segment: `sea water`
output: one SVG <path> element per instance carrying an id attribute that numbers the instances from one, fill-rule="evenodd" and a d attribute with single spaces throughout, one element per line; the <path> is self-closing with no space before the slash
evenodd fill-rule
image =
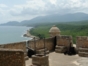
<path id="1" fill-rule="evenodd" d="M 25 31 L 32 28 L 33 27 L 29 27 L 19 26 L 0 26 L 0 44 L 5 44 L 9 43 L 18 42 L 29 40 L 32 38 L 23 37 L 22 35 L 27 32 Z"/>

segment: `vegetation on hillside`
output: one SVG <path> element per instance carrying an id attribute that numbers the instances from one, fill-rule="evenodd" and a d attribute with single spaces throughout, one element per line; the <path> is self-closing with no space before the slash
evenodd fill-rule
<path id="1" fill-rule="evenodd" d="M 86 22 L 69 22 L 71 23 L 67 22 L 69 23 L 55 23 L 47 24 L 49 23 L 45 24 L 41 24 L 36 26 L 36 28 L 34 28 L 30 31 L 31 33 L 32 34 L 37 36 L 40 35 L 47 37 L 45 38 L 49 37 L 49 29 L 54 25 L 56 25 L 61 31 L 61 35 L 70 35 L 74 38 L 73 39 L 74 44 L 76 41 L 76 37 L 79 36 L 88 36 L 88 22 L 84 23 Z"/>

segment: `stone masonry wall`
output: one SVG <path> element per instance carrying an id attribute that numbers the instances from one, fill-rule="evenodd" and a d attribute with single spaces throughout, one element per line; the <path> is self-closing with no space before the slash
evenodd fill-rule
<path id="1" fill-rule="evenodd" d="M 24 53 L 22 50 L 12 50 L 4 49 L 0 49 L 0 66 L 25 66 Z"/>
<path id="2" fill-rule="evenodd" d="M 13 49 L 22 49 L 25 53 L 26 49 L 26 41 L 22 42 L 20 42 L 12 43 L 4 44 L 0 45 L 0 48 Z"/>
<path id="3" fill-rule="evenodd" d="M 73 43 L 72 38 L 72 36 L 65 36 L 61 35 L 63 36 L 57 36 L 56 38 L 56 42 L 58 46 L 69 46 L 71 42 L 71 45 Z"/>
<path id="4" fill-rule="evenodd" d="M 47 49 L 51 51 L 54 49 L 55 43 L 56 43 L 57 45 L 59 45 L 59 46 L 69 46 L 70 42 L 72 42 L 72 37 L 71 36 L 57 36 L 55 41 L 55 37 L 47 38 L 47 39 L 45 39 L 45 45 Z M 23 42 L 9 43 L 9 44 L 0 45 L 0 48 L 6 48 L 6 49 L 22 49 L 25 52 L 26 51 L 26 41 Z M 36 48 L 38 50 L 38 49 L 43 49 L 44 48 L 44 39 L 35 40 L 36 43 Z M 34 47 L 34 40 L 29 40 L 29 43 L 28 45 L 30 48 L 35 49 L 35 47 Z M 56 41 L 56 42 L 55 42 Z"/>
<path id="5" fill-rule="evenodd" d="M 78 36 L 77 39 L 76 44 L 78 49 L 80 47 L 83 48 L 88 48 L 88 36 Z"/>
<path id="6" fill-rule="evenodd" d="M 54 38 L 48 38 L 46 39 L 45 40 L 45 45 L 48 50 L 52 51 L 54 46 Z M 41 40 L 37 40 L 35 41 L 36 43 L 36 49 L 38 50 L 39 49 L 43 49 L 44 47 L 44 39 L 39 39 Z M 34 45 L 34 40 L 31 41 L 30 40 L 28 46 L 31 48 L 35 49 Z"/>

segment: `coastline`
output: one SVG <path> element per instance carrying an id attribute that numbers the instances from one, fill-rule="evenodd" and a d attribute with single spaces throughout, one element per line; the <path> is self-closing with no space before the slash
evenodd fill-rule
<path id="1" fill-rule="evenodd" d="M 34 38 L 35 36 L 36 39 L 40 39 L 38 37 L 31 34 L 30 31 L 35 27 L 30 28 L 32 29 L 25 30 L 27 31 L 21 36 L 28 38 Z"/>

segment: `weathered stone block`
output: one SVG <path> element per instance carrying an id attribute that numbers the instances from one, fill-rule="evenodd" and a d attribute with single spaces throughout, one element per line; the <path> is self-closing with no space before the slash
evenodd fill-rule
<path id="1" fill-rule="evenodd" d="M 24 53 L 22 50 L 13 50 L 9 49 L 11 50 L 7 49 L 0 49 L 0 66 L 25 66 Z"/>
<path id="2" fill-rule="evenodd" d="M 32 64 L 40 66 L 49 66 L 49 56 L 48 55 L 44 56 L 45 55 L 40 56 L 36 55 L 33 55 L 32 58 Z"/>
<path id="3" fill-rule="evenodd" d="M 78 55 L 82 57 L 88 57 L 88 53 L 84 52 L 78 52 Z"/>

